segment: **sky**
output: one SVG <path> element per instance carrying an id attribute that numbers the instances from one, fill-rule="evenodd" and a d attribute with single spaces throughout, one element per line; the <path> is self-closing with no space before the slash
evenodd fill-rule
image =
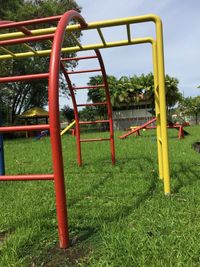
<path id="1" fill-rule="evenodd" d="M 196 89 L 200 84 L 200 0 L 107 0 L 77 0 L 78 5 L 82 7 L 81 14 L 87 22 L 91 22 L 105 20 L 148 14 L 155 14 L 160 16 L 163 22 L 164 40 L 165 72 L 171 76 L 178 78 L 180 91 L 186 96 L 193 96 L 200 95 L 200 89 Z M 151 46 L 147 44 L 141 44 L 143 45 L 127 46 L 116 48 L 102 49 L 101 51 L 106 69 L 107 75 L 113 75 L 119 78 L 124 75 L 128 76 L 146 74 L 152 71 L 152 61 Z M 155 28 L 153 23 L 145 23 L 132 27 L 132 37 L 140 37 L 155 36 Z M 106 40 L 116 40 L 123 36 L 123 30 L 116 28 L 109 32 L 105 32 Z M 78 86 L 86 85 L 88 81 L 88 76 L 82 74 L 73 78 L 73 82 Z M 79 64 L 77 69 L 90 69 L 96 66 L 92 59 Z M 77 94 L 77 102 L 86 102 L 87 98 L 87 91 Z M 82 36 L 82 43 L 90 43 L 94 39 L 94 35 Z"/>

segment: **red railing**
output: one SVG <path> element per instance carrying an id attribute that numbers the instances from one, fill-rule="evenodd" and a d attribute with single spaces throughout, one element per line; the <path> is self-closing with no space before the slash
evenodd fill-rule
<path id="1" fill-rule="evenodd" d="M 72 19 L 77 20 L 82 28 L 87 26 L 86 22 L 78 12 L 72 10 L 65 13 L 64 15 L 19 22 L 0 22 L 0 29 L 11 28 L 15 28 L 21 31 L 27 36 L 23 38 L 10 40 L 1 41 L 1 45 L 11 44 L 15 44 L 45 40 L 53 38 L 52 50 L 51 52 L 49 73 L 26 75 L 10 77 L 0 77 L 0 83 L 17 82 L 38 79 L 49 78 L 49 84 L 48 94 L 49 102 L 49 117 L 50 121 L 49 125 L 18 126 L 4 127 L 0 127 L 0 132 L 15 131 L 42 130 L 45 129 L 50 129 L 50 137 L 52 150 L 53 174 L 40 174 L 18 175 L 4 175 L 0 176 L 0 181 L 21 180 L 54 180 L 56 200 L 56 206 L 58 222 L 58 227 L 60 246 L 62 248 L 67 248 L 69 245 L 69 239 L 66 202 L 65 188 L 63 164 L 62 152 L 60 134 L 59 107 L 59 75 L 61 50 L 66 29 L 67 26 Z M 54 35 L 51 34 L 34 37 L 26 37 L 32 34 L 25 26 L 54 22 L 59 21 Z"/>

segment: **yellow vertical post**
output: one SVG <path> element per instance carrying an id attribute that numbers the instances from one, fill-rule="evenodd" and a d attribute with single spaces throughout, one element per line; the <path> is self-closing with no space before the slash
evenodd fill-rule
<path id="1" fill-rule="evenodd" d="M 161 21 L 157 16 L 155 20 L 156 24 L 157 48 L 157 52 L 158 72 L 159 95 L 160 101 L 160 117 L 161 131 L 162 141 L 161 139 L 162 145 L 163 169 L 164 187 L 164 191 L 166 195 L 170 194 L 170 183 L 169 166 L 169 162 L 168 141 L 167 123 L 166 104 L 165 82 L 164 60 L 163 43 L 163 41 L 162 22 Z"/>
<path id="2" fill-rule="evenodd" d="M 162 147 L 162 140 L 161 133 L 160 114 L 160 108 L 159 89 L 158 72 L 157 55 L 157 51 L 156 42 L 154 41 L 152 41 L 152 47 L 153 63 L 154 81 L 154 88 L 155 100 L 155 104 L 156 122 L 157 128 L 156 126 L 157 138 L 157 144 L 158 156 L 159 174 L 159 178 L 162 179 L 163 179 L 163 166 Z"/>

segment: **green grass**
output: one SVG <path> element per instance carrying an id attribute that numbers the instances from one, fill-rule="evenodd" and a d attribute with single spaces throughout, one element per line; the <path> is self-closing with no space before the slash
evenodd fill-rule
<path id="1" fill-rule="evenodd" d="M 67 193 L 70 237 L 72 245 L 69 250 L 59 250 L 58 245 L 57 226 L 53 183 L 49 181 L 17 182 L 2 182 L 0 188 L 0 267 L 30 267 L 93 266 L 97 267 L 140 266 L 200 266 L 200 155 L 192 149 L 192 144 L 199 139 L 200 127 L 191 127 L 186 129 L 192 134 L 181 141 L 177 139 L 177 131 L 169 130 L 170 149 L 171 181 L 172 194 L 169 198 L 163 195 L 163 183 L 158 179 L 157 152 L 155 135 L 154 131 L 143 132 L 141 137 L 130 137 L 123 141 L 116 138 L 116 152 L 117 162 L 115 167 L 111 165 L 108 142 L 82 144 L 84 164 L 83 168 L 78 168 L 76 162 L 76 153 L 75 138 L 68 135 L 63 137 L 63 147 Z M 51 156 L 49 138 L 45 138 L 39 141 L 24 139 L 5 141 L 6 166 L 7 174 L 46 173 L 52 173 Z M 103 137 L 108 133 L 102 133 Z M 121 133 L 117 132 L 116 137 Z"/>

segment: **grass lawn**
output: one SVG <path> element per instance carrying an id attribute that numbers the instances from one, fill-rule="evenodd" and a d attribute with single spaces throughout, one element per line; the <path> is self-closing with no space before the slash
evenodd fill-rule
<path id="1" fill-rule="evenodd" d="M 101 267 L 150 266 L 200 266 L 200 154 L 193 150 L 192 144 L 200 139 L 200 127 L 187 127 L 191 135 L 182 140 L 177 139 L 178 132 L 173 129 L 169 131 L 171 178 L 172 195 L 166 198 L 163 193 L 163 183 L 158 178 L 157 153 L 155 131 L 142 132 L 142 137 L 130 137 L 125 140 L 116 139 L 116 167 L 111 165 L 108 142 L 94 143 L 83 143 L 82 148 L 84 164 L 82 168 L 77 168 L 75 138 L 68 135 L 63 136 L 63 148 L 67 193 L 71 247 L 67 250 L 59 250 L 58 245 L 57 225 L 53 181 L 0 182 L 0 267 L 36 267 L 89 266 Z M 45 138 L 39 141 L 32 139 L 24 139 L 5 141 L 6 168 L 7 174 L 46 173 L 52 172 L 49 138 Z M 117 132 L 116 137 L 121 133 Z M 107 132 L 101 135 L 106 136 Z"/>

